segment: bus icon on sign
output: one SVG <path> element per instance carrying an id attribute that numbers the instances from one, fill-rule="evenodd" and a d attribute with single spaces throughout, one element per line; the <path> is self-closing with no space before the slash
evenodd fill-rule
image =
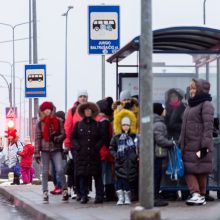
<path id="1" fill-rule="evenodd" d="M 43 81 L 43 74 L 29 74 L 28 76 L 28 80 L 29 82 L 36 81 L 40 82 Z"/>
<path id="2" fill-rule="evenodd" d="M 116 24 L 115 20 L 111 20 L 103 19 L 104 20 L 100 19 L 96 19 L 98 20 L 94 20 L 93 23 L 93 29 L 96 31 L 100 31 L 98 30 L 103 29 L 109 31 L 113 31 L 111 30 L 116 29 Z"/>

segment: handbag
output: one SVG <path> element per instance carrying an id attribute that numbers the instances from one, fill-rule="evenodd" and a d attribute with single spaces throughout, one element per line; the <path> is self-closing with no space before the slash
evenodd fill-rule
<path id="1" fill-rule="evenodd" d="M 171 180 L 177 180 L 183 177 L 184 175 L 184 167 L 182 157 L 182 153 L 180 147 L 176 145 L 174 145 L 168 152 L 168 159 L 169 157 L 168 165 L 167 169 L 166 174 L 169 175 Z"/>

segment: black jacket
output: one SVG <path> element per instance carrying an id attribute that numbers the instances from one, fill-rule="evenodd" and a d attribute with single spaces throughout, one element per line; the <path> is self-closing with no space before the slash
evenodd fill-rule
<path id="1" fill-rule="evenodd" d="M 138 166 L 137 155 L 135 149 L 132 149 L 123 157 L 118 158 L 117 156 L 117 152 L 118 148 L 119 140 L 121 134 L 120 134 L 113 136 L 113 137 L 111 141 L 110 146 L 109 148 L 112 155 L 115 159 L 115 173 L 117 177 L 126 179 L 130 182 L 134 181 L 138 175 Z M 129 134 L 130 137 L 134 140 L 136 136 L 136 134 Z"/>
<path id="2" fill-rule="evenodd" d="M 91 176 L 96 175 L 100 175 L 101 173 L 101 161 L 99 151 L 103 143 L 102 139 L 100 126 L 98 122 L 91 118 L 85 118 L 81 121 L 76 123 L 74 127 L 73 131 L 71 135 L 71 140 L 73 144 L 73 145 L 77 152 L 76 161 L 76 175 Z"/>

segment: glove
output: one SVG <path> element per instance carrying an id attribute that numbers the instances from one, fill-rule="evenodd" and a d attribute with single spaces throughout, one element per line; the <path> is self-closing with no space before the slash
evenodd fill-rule
<path id="1" fill-rule="evenodd" d="M 203 148 L 199 151 L 201 151 L 201 158 L 204 158 L 207 154 L 209 152 L 208 148 Z"/>
<path id="2" fill-rule="evenodd" d="M 40 156 L 41 155 L 35 155 L 35 160 L 39 165 L 41 160 Z"/>
<path id="3" fill-rule="evenodd" d="M 174 146 L 178 145 L 176 143 L 174 139 L 173 141 L 172 141 Z"/>
<path id="4" fill-rule="evenodd" d="M 64 155 L 68 155 L 69 151 L 69 149 L 65 147 L 64 147 L 63 151 Z"/>

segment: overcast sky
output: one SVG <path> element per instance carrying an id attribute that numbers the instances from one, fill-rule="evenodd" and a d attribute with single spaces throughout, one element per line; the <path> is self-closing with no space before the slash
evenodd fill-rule
<path id="1" fill-rule="evenodd" d="M 38 38 L 38 59 L 46 59 L 38 62 L 47 64 L 47 92 L 48 96 L 44 99 L 40 99 L 40 103 L 46 100 L 52 100 L 59 110 L 64 110 L 64 79 L 65 46 L 64 42 L 65 32 L 65 17 L 61 16 L 67 9 L 70 4 L 75 7 L 69 12 L 68 23 L 68 109 L 76 99 L 77 90 L 82 89 L 87 89 L 90 101 L 98 101 L 101 97 L 101 56 L 97 55 L 88 55 L 88 5 L 99 5 L 103 3 L 107 5 L 120 5 L 121 19 L 121 47 L 140 34 L 140 0 L 37 0 Z M 153 4 L 153 29 L 182 25 L 191 26 L 203 26 L 203 0 L 152 0 Z M 13 25 L 28 21 L 29 0 L 0 0 L 0 22 Z M 211 27 L 220 28 L 220 20 L 219 16 L 220 0 L 206 0 L 206 26 Z M 111 96 L 115 99 L 115 65 L 106 63 L 106 96 Z M 28 60 L 28 40 L 24 40 L 15 42 L 15 61 Z M 7 43 L 0 43 L 0 61 L 6 61 L 12 63 L 12 42 Z M 0 108 L 1 118 L 5 118 L 5 108 L 8 102 L 8 95 L 4 81 L 0 80 L 0 89 L 1 93 Z M 12 36 L 12 31 L 7 27 L 0 25 L 0 42 L 10 40 Z M 24 38 L 28 37 L 28 24 L 15 28 L 15 38 Z M 16 77 L 24 78 L 24 63 L 16 63 Z M 0 62 L 0 73 L 10 75 L 10 66 Z M 20 102 L 19 97 L 19 81 L 17 78 L 16 83 L 16 105 L 19 107 Z M 23 104 L 23 89 L 22 87 L 22 106 Z"/>

